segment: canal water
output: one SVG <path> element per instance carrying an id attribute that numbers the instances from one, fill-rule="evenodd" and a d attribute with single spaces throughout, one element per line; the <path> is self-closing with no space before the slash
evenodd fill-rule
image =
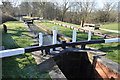
<path id="1" fill-rule="evenodd" d="M 33 33 L 34 31 L 34 33 L 37 37 L 39 33 L 42 33 L 43 35 L 43 45 L 47 45 L 52 44 L 53 38 L 52 40 L 52 35 L 47 34 L 47 33 L 33 24 L 28 24 L 28 26 Z M 59 43 L 58 40 L 57 43 Z M 37 39 L 38 41 L 38 38 Z"/>

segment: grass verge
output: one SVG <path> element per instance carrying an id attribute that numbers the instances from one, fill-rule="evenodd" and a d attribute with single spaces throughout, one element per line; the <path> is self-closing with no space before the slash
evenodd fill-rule
<path id="1" fill-rule="evenodd" d="M 119 30 L 120 32 L 120 29 L 118 25 L 120 24 L 118 23 L 111 23 L 109 24 L 105 24 L 100 26 L 101 28 L 113 30 L 117 30 L 118 31 Z"/>
<path id="2" fill-rule="evenodd" d="M 26 53 L 24 54 L 15 56 L 4 58 L 2 60 L 2 76 L 3 80 L 5 78 L 37 78 L 40 79 L 38 78 L 42 79 L 45 78 L 49 80 L 50 78 L 50 77 L 47 70 L 43 72 L 41 72 L 39 71 L 39 67 L 36 63 L 31 53 Z M 12 48 L 25 47 L 29 47 L 32 42 L 33 44 L 33 38 L 30 33 L 30 32 L 27 28 L 27 26 L 22 23 L 18 21 L 11 21 L 9 22 L 3 23 L 7 25 L 8 29 L 8 30 L 7 34 L 3 33 L 2 38 L 3 46 L 5 46 L 5 48 L 14 49 Z"/>
<path id="3" fill-rule="evenodd" d="M 109 24 L 98 26 L 99 27 L 107 29 L 112 29 L 115 30 L 113 29 L 117 30 L 120 29 L 118 27 L 118 23 L 113 23 Z M 90 29 L 93 31 L 99 32 L 105 34 L 113 36 L 118 36 L 120 34 L 116 33 L 107 31 L 100 30 L 96 30 Z M 81 25 L 78 25 L 64 22 L 55 20 L 52 20 L 55 22 L 67 25 L 72 26 L 73 26 L 77 27 L 82 28 Z M 87 29 L 87 27 L 84 29 L 90 30 L 89 28 Z M 109 27 L 111 25 L 114 27 Z"/>

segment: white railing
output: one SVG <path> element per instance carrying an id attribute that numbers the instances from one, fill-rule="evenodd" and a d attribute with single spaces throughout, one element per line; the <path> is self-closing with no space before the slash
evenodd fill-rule
<path id="1" fill-rule="evenodd" d="M 25 50 L 24 48 L 20 48 L 16 49 L 4 50 L 0 51 L 0 58 L 12 56 L 21 54 L 25 53 L 24 49 Z"/>

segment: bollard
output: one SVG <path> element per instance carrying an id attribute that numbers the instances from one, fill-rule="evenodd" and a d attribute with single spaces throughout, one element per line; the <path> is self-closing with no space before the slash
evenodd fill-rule
<path id="1" fill-rule="evenodd" d="M 74 29 L 73 32 L 72 42 L 76 42 L 76 38 L 77 32 L 76 34 L 76 29 Z"/>
<path id="2" fill-rule="evenodd" d="M 81 45 L 81 49 L 85 49 L 85 46 L 87 45 L 83 44 Z"/>
<path id="3" fill-rule="evenodd" d="M 57 26 L 53 26 L 53 44 L 57 44 Z"/>
<path id="4" fill-rule="evenodd" d="M 20 17 L 19 21 L 22 21 L 22 18 Z"/>
<path id="5" fill-rule="evenodd" d="M 4 33 L 7 33 L 7 27 L 4 23 L 3 25 Z"/>
<path id="6" fill-rule="evenodd" d="M 65 43 L 66 45 L 66 41 L 62 41 L 62 48 L 65 49 L 66 48 Z"/>
<path id="7" fill-rule="evenodd" d="M 55 30 L 53 30 L 53 44 L 57 44 L 57 31 Z"/>
<path id="8" fill-rule="evenodd" d="M 92 31 L 90 30 L 89 29 L 88 36 L 88 41 L 91 40 L 92 35 Z"/>
<path id="9" fill-rule="evenodd" d="M 40 47 L 43 43 L 43 37 L 42 33 L 39 33 L 39 45 Z"/>

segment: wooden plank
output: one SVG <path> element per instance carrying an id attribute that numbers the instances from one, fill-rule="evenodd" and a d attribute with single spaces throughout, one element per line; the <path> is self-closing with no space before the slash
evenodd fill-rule
<path id="1" fill-rule="evenodd" d="M 95 40 L 85 41 L 71 42 L 65 43 L 64 46 L 71 46 L 80 45 L 93 44 L 103 43 L 114 42 L 120 42 L 120 38 L 116 38 L 112 39 L 107 39 L 103 40 L 105 39 Z M 31 52 L 45 49 L 50 48 L 63 47 L 63 45 L 61 44 L 53 44 L 55 45 L 50 45 L 38 47 L 31 47 L 25 48 L 25 52 Z"/>
<path id="2" fill-rule="evenodd" d="M 85 41 L 71 42 L 65 43 L 64 46 L 62 45 L 64 44 L 60 44 L 46 45 L 42 46 L 30 47 L 25 48 L 25 53 L 31 52 L 35 51 L 42 50 L 49 48 L 50 49 L 51 48 L 55 48 L 59 47 L 69 46 L 81 45 L 85 44 L 83 45 L 88 44 L 94 44 L 101 43 L 105 43 L 105 40 L 103 39 L 99 40 L 95 40 Z"/>
<path id="3" fill-rule="evenodd" d="M 55 44 L 53 45 L 47 45 L 41 46 L 29 47 L 25 48 L 25 53 L 34 52 L 34 51 L 43 50 L 49 48 L 49 49 L 52 48 L 61 47 L 63 45 L 61 44 Z"/>
<path id="4" fill-rule="evenodd" d="M 101 40 L 96 40 L 84 41 L 72 42 L 66 43 L 66 47 L 67 46 L 79 45 L 88 44 L 94 44 L 101 43 L 105 43 L 105 40 L 103 39 L 99 39 Z"/>

